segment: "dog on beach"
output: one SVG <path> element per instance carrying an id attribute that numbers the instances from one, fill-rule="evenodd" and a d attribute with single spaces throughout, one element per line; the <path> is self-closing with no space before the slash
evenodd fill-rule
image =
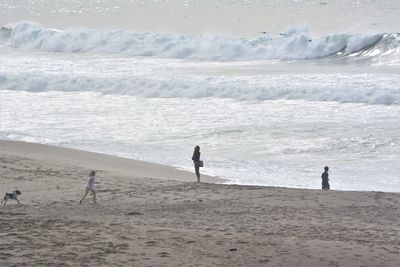
<path id="1" fill-rule="evenodd" d="M 21 205 L 19 200 L 18 197 L 19 196 L 21 195 L 21 191 L 17 190 L 15 190 L 11 193 L 6 193 L 3 199 L 0 204 L 2 204 L 4 201 L 4 205 L 6 205 L 7 201 L 10 199 L 16 200 L 19 206 L 20 205 Z"/>

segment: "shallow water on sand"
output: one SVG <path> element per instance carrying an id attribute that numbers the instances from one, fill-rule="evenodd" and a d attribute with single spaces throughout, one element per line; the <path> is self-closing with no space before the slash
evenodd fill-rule
<path id="1" fill-rule="evenodd" d="M 398 165 L 400 141 L 398 133 L 400 106 L 377 106 L 361 104 L 340 104 L 333 102 L 311 102 L 300 100 L 252 101 L 213 98 L 197 99 L 167 98 L 147 98 L 89 93 L 44 92 L 40 93 L 3 91 L 1 95 L 2 103 L 2 138 L 39 142 L 77 148 L 172 165 L 191 170 L 191 155 L 193 146 L 199 144 L 202 148 L 202 157 L 205 162 L 204 172 L 228 179 L 235 183 L 310 188 L 319 188 L 321 168 L 326 165 L 331 167 L 332 188 L 346 190 L 399 191 Z"/>
<path id="2" fill-rule="evenodd" d="M 348 190 L 400 191 L 399 165 L 400 153 L 400 51 L 399 6 L 397 1 L 302 1 L 298 0 L 276 1 L 70 1 L 2 1 L 0 8 L 0 39 L 0 138 L 53 144 L 167 164 L 192 170 L 191 154 L 194 145 L 200 145 L 205 166 L 202 172 L 227 178 L 231 183 L 313 188 L 320 188 L 320 175 L 325 164 L 331 167 L 331 184 L 333 189 Z M 22 22 L 31 19 L 42 24 Z"/>

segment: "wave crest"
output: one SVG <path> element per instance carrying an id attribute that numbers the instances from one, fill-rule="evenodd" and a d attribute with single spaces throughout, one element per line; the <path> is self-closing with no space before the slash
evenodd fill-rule
<path id="1" fill-rule="evenodd" d="M 70 52 L 119 53 L 130 56 L 156 57 L 186 59 L 223 61 L 246 60 L 294 60 L 322 58 L 334 55 L 347 56 L 368 50 L 376 59 L 384 55 L 386 60 L 400 62 L 400 34 L 362 34 L 358 35 L 342 34 L 334 34 L 316 39 L 312 39 L 307 28 L 292 28 L 285 32 L 277 34 L 271 33 L 265 33 L 255 38 L 242 38 L 226 34 L 214 35 L 202 35 L 198 36 L 167 33 L 146 33 L 123 31 L 100 31 L 84 29 L 63 31 L 54 29 L 44 28 L 37 24 L 26 22 L 21 22 L 11 29 L 3 27 L 0 36 L 8 37 L 9 45 L 17 49 L 38 50 L 56 52 Z"/>
<path id="2" fill-rule="evenodd" d="M 152 98 L 206 98 L 210 97 L 221 98 L 230 98 L 240 100 L 277 100 L 282 99 L 316 101 L 334 101 L 342 103 L 358 103 L 388 105 L 400 105 L 400 92 L 397 75 L 387 75 L 361 74 L 348 76 L 339 74 L 326 74 L 320 75 L 318 81 L 314 75 L 297 74 L 293 75 L 279 75 L 260 77 L 254 79 L 205 77 L 204 79 L 196 79 L 192 76 L 176 79 L 155 80 L 150 78 L 126 77 L 103 78 L 95 77 L 84 77 L 72 75 L 51 75 L 43 73 L 28 73 L 4 76 L 0 75 L 0 90 L 39 92 L 55 91 L 72 92 L 90 92 L 115 95 L 128 95 Z M 359 84 L 365 84 L 361 90 Z M 288 87 L 289 80 L 291 81 Z"/>

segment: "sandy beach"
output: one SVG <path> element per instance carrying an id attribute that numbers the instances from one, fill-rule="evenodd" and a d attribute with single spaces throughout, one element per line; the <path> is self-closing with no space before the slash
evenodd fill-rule
<path id="1" fill-rule="evenodd" d="M 1 157 L 0 186 L 2 195 L 15 189 L 22 191 L 20 207 L 12 200 L 0 208 L 0 266 L 372 266 L 398 266 L 400 244 L 399 193 L 327 191 L 266 187 L 223 185 L 218 178 L 204 177 L 205 183 L 195 183 L 195 174 L 164 166 L 81 151 L 43 145 L 19 142 L 0 141 Z M 84 191 L 88 172 L 91 168 L 97 171 L 98 204 L 93 204 L 90 196 L 81 206 L 78 202 Z"/>

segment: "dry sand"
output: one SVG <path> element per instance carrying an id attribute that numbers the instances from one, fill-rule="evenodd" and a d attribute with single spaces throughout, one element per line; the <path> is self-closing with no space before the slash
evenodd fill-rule
<path id="1" fill-rule="evenodd" d="M 1 141 L 0 194 L 17 189 L 23 191 L 20 199 L 23 205 L 19 207 L 11 199 L 6 206 L 0 208 L 0 266 L 398 266 L 400 243 L 399 193 L 328 191 L 214 184 L 193 182 L 195 174 L 179 171 L 169 167 L 75 150 L 18 142 Z M 86 184 L 87 174 L 90 169 L 97 169 L 98 204 L 93 204 L 90 197 L 80 206 L 79 201 Z M 217 178 L 207 177 L 207 181 L 220 182 Z"/>

